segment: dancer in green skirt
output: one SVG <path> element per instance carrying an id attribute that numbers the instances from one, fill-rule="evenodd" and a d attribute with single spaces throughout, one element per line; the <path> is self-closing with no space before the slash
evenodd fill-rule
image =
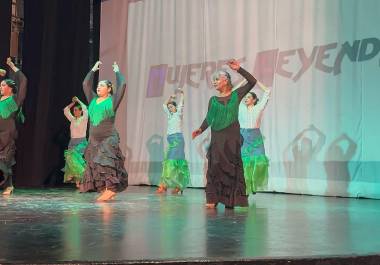
<path id="1" fill-rule="evenodd" d="M 188 164 L 185 158 L 184 149 L 185 145 L 182 126 L 184 101 L 184 94 L 182 90 L 179 90 L 180 96 L 178 107 L 175 101 L 175 95 L 171 96 L 163 105 L 164 112 L 167 114 L 168 120 L 167 136 L 168 146 L 163 163 L 163 171 L 157 193 L 165 193 L 168 188 L 173 188 L 172 193 L 174 194 L 183 193 L 183 191 L 189 183 L 190 175 Z"/>
<path id="2" fill-rule="evenodd" d="M 269 161 L 265 153 L 263 137 L 260 130 L 261 120 L 263 113 L 263 111 L 268 101 L 270 94 L 270 90 L 258 81 L 257 84 L 264 92 L 262 99 L 259 101 L 256 94 L 253 92 L 249 92 L 245 97 L 239 107 L 239 112 L 240 132 L 244 140 L 241 150 L 241 154 L 243 162 L 247 196 L 251 193 L 255 194 L 257 190 L 266 190 L 268 179 L 268 171 Z"/>
<path id="3" fill-rule="evenodd" d="M 76 97 L 74 97 L 69 105 L 64 108 L 64 114 L 70 122 L 70 129 L 71 137 L 68 148 L 64 154 L 66 163 L 64 170 L 64 182 L 67 183 L 75 182 L 78 189 L 83 176 L 86 166 L 86 162 L 83 156 L 88 143 L 86 137 L 87 126 L 88 120 L 88 113 L 86 105 L 82 102 Z"/>

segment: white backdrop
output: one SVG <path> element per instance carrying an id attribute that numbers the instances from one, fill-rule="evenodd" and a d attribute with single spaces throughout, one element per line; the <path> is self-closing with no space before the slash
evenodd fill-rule
<path id="1" fill-rule="evenodd" d="M 265 111 L 261 128 L 265 138 L 265 144 L 270 163 L 269 191 L 288 192 L 323 195 L 360 196 L 380 198 L 380 127 L 377 117 L 379 112 L 380 48 L 378 17 L 380 10 L 380 1 L 374 0 L 234 0 L 141 0 L 129 1 L 110 0 L 102 2 L 101 25 L 101 59 L 105 66 L 100 75 L 110 78 L 112 61 L 118 61 L 128 81 L 128 90 L 117 116 L 117 126 L 121 135 L 121 146 L 127 157 L 126 163 L 130 184 L 157 184 L 162 170 L 161 164 L 166 146 L 166 117 L 162 109 L 162 104 L 176 87 L 183 87 L 185 92 L 184 131 L 187 158 L 190 164 L 192 187 L 204 187 L 205 155 L 209 138 L 209 130 L 195 141 L 191 141 L 191 131 L 199 127 L 206 114 L 208 99 L 216 93 L 209 83 L 211 74 L 218 68 L 225 68 L 225 60 L 232 58 L 240 59 L 244 67 L 272 89 L 272 96 Z M 239 82 L 239 76 L 233 73 L 234 82 Z M 255 92 L 261 96 L 261 91 L 256 88 Z"/>

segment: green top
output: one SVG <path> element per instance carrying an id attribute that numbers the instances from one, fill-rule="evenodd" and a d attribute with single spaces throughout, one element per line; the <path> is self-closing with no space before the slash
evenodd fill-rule
<path id="1" fill-rule="evenodd" d="M 18 106 L 13 96 L 11 96 L 4 100 L 1 100 L 0 103 L 0 118 L 4 119 L 8 119 L 13 113 L 17 111 L 19 107 Z"/>
<path id="2" fill-rule="evenodd" d="M 115 111 L 114 113 L 113 106 L 112 97 L 109 97 L 103 101 L 99 103 L 96 102 L 97 97 L 95 97 L 90 103 L 88 111 L 90 119 L 90 123 L 94 126 L 98 126 L 102 121 L 108 118 L 111 118 L 115 116 Z"/>
<path id="3" fill-rule="evenodd" d="M 208 124 L 212 130 L 218 131 L 226 128 L 238 120 L 238 116 L 239 104 L 238 95 L 236 91 L 233 91 L 229 100 L 227 104 L 225 105 L 218 101 L 217 97 L 213 96 L 210 101 L 210 104 L 206 119 Z"/>

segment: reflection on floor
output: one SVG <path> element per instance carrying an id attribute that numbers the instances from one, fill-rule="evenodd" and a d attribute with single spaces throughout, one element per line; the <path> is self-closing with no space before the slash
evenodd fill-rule
<path id="1" fill-rule="evenodd" d="M 9 198 L 0 198 L 0 262 L 38 262 L 81 261 L 187 259 L 202 258 L 211 259 L 215 258 L 228 260 L 235 259 L 265 257 L 292 257 L 346 255 L 366 255 L 380 252 L 380 201 L 262 193 L 250 197 L 250 208 L 225 209 L 221 206 L 214 210 L 207 210 L 204 206 L 205 198 L 203 189 L 186 189 L 183 195 L 156 195 L 152 187 L 129 187 L 127 191 L 118 195 L 114 201 L 107 203 L 95 203 L 96 193 L 82 194 L 70 189 L 41 189 L 35 190 L 19 189 Z"/>

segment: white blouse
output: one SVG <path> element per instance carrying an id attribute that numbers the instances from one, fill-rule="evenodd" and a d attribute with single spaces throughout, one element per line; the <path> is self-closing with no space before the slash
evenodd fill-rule
<path id="1" fill-rule="evenodd" d="M 168 135 L 176 133 L 182 133 L 183 129 L 182 130 L 183 110 L 183 103 L 179 103 L 177 107 L 176 106 L 177 112 L 173 113 L 171 113 L 168 109 L 166 104 L 163 104 L 163 107 L 164 111 L 167 115 L 168 120 L 167 135 Z"/>
<path id="2" fill-rule="evenodd" d="M 70 128 L 71 138 L 85 138 L 86 136 L 87 127 L 88 119 L 88 111 L 85 105 L 82 105 L 83 116 L 79 117 L 80 118 L 75 118 L 71 113 L 69 108 L 67 107 L 64 108 L 64 114 L 69 121 L 71 122 Z"/>
<path id="3" fill-rule="evenodd" d="M 269 99 L 271 91 L 267 90 L 268 91 L 265 91 L 262 97 L 257 104 L 251 107 L 248 107 L 244 104 L 243 99 L 239 106 L 239 119 L 240 127 L 243 128 L 249 129 L 260 128 L 263 111 Z"/>

